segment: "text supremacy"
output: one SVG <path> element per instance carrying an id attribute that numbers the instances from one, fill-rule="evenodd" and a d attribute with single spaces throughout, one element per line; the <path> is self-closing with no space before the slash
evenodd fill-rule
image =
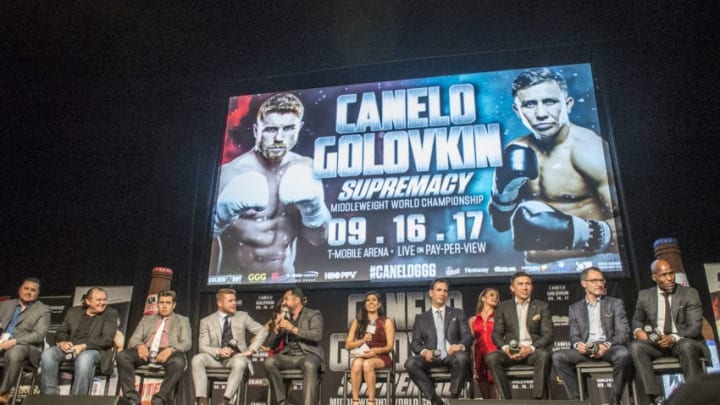
<path id="1" fill-rule="evenodd" d="M 475 173 L 474 169 L 502 166 L 502 146 L 499 123 L 476 124 L 477 117 L 474 86 L 470 84 L 454 84 L 447 89 L 447 95 L 443 97 L 439 86 L 413 88 L 340 95 L 336 105 L 336 131 L 340 136 L 325 136 L 316 138 L 314 152 L 314 173 L 319 178 L 348 177 L 364 177 L 345 180 L 338 196 L 337 201 L 453 195 L 464 194 Z"/>

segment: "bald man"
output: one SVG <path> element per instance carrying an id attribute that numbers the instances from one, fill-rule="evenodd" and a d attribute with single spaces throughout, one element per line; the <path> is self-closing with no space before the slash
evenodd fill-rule
<path id="1" fill-rule="evenodd" d="M 673 356 L 679 358 L 686 381 L 703 374 L 701 357 L 709 358 L 709 352 L 701 334 L 702 322 L 702 308 L 697 289 L 676 284 L 674 270 L 669 262 L 659 259 L 651 264 L 652 278 L 656 286 L 640 291 L 632 321 L 633 334 L 637 340 L 631 342 L 630 351 L 638 378 L 651 404 L 657 405 L 664 404 L 663 390 L 652 370 L 652 360 L 662 356 Z"/>

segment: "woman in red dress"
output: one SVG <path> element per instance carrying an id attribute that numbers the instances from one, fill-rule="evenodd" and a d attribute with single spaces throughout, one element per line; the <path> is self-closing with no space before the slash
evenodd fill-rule
<path id="1" fill-rule="evenodd" d="M 367 384 L 368 405 L 375 405 L 376 384 L 375 368 L 391 368 L 391 360 L 389 353 L 393 350 L 395 342 L 395 329 L 393 320 L 384 316 L 384 311 L 378 294 L 374 292 L 367 292 L 364 297 L 364 302 L 351 325 L 345 345 L 346 349 L 351 351 L 351 380 L 353 405 L 359 404 L 359 393 L 363 378 Z"/>
<path id="2" fill-rule="evenodd" d="M 469 318 L 469 327 L 473 332 L 475 337 L 474 350 L 472 351 L 474 358 L 474 378 L 479 387 L 484 399 L 494 399 L 498 397 L 497 393 L 493 386 L 492 377 L 485 361 L 485 356 L 490 352 L 498 350 L 492 339 L 494 327 L 494 313 L 499 301 L 499 293 L 497 289 L 493 288 L 486 288 L 479 294 L 476 313 L 477 314 Z"/>

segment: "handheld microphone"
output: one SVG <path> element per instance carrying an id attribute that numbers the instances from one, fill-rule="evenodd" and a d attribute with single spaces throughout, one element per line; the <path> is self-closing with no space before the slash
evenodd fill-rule
<path id="1" fill-rule="evenodd" d="M 366 329 L 366 333 L 373 334 L 377 333 L 376 332 L 376 327 L 375 320 L 370 320 L 370 321 Z"/>
<path id="2" fill-rule="evenodd" d="M 592 355 L 594 355 L 598 353 L 599 351 L 599 344 L 596 344 L 598 343 L 592 341 L 588 341 L 586 344 L 586 351 Z"/>
<path id="3" fill-rule="evenodd" d="M 290 320 L 291 320 L 291 318 L 289 310 L 287 307 L 283 307 L 283 315 L 285 319 Z"/>
<path id="4" fill-rule="evenodd" d="M 643 329 L 646 333 L 648 337 L 648 339 L 651 343 L 656 344 L 661 338 L 661 334 L 655 329 L 650 325 L 645 325 Z"/>
<path id="5" fill-rule="evenodd" d="M 509 350 L 510 354 L 516 354 L 520 352 L 520 349 L 518 341 L 514 340 L 510 340 L 509 345 Z"/>

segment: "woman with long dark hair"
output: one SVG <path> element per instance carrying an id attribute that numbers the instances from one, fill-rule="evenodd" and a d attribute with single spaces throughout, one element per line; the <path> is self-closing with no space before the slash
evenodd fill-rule
<path id="1" fill-rule="evenodd" d="M 351 325 L 346 342 L 345 348 L 351 351 L 351 367 L 352 405 L 358 405 L 360 388 L 364 376 L 367 387 L 368 403 L 374 405 L 376 392 L 375 385 L 376 381 L 375 368 L 390 368 L 392 359 L 389 354 L 393 349 L 395 341 L 395 328 L 393 320 L 385 316 L 379 294 L 375 292 L 369 292 L 365 294 L 363 303 Z"/>

